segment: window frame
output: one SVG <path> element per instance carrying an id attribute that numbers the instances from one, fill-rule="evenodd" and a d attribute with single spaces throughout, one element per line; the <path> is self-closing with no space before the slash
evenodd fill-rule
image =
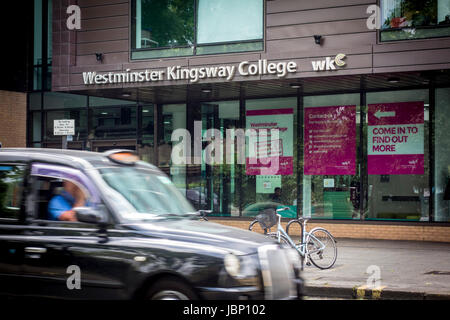
<path id="1" fill-rule="evenodd" d="M 415 27 L 411 26 L 411 27 L 388 28 L 384 29 L 382 28 L 384 23 L 385 22 L 381 19 L 385 18 L 381 15 L 379 19 L 380 24 L 380 28 L 377 33 L 378 35 L 378 43 L 382 44 L 385 43 L 392 43 L 410 41 L 434 39 L 445 38 L 450 38 L 450 31 L 448 35 L 433 36 L 419 37 L 415 37 L 402 39 L 398 39 L 382 40 L 382 32 L 393 32 L 391 31 L 399 32 L 405 30 L 411 29 L 418 30 L 436 29 L 450 28 L 450 24 L 448 25 L 432 25 Z M 380 16 L 382 11 L 385 0 L 378 0 L 378 5 L 380 9 Z M 439 0 L 434 0 L 437 1 Z"/>
<path id="2" fill-rule="evenodd" d="M 79 169 L 74 168 L 60 164 L 48 163 L 40 161 L 31 162 L 30 169 L 31 190 L 28 196 L 32 198 L 32 200 L 36 200 L 38 188 L 37 187 L 37 181 L 41 178 L 49 178 L 67 180 L 73 182 L 78 186 L 82 184 L 82 189 L 85 189 L 90 197 L 95 203 L 103 205 L 104 202 L 98 189 L 88 176 Z M 27 220 L 33 223 L 37 223 L 40 225 L 44 224 L 45 225 L 49 224 L 64 225 L 69 224 L 75 226 L 88 226 L 91 230 L 99 227 L 94 224 L 89 224 L 77 221 L 55 221 L 47 219 L 42 219 L 39 215 L 38 204 L 37 200 L 32 202 L 31 207 L 27 208 L 27 212 L 26 216 Z M 39 166 L 42 166 L 55 169 L 54 170 L 58 174 L 44 174 L 39 172 Z M 76 176 L 78 180 L 83 180 L 82 183 L 70 178 L 69 175 Z M 110 220 L 110 214 L 108 210 L 104 210 L 107 215 Z M 86 182 L 87 180 L 91 185 L 87 187 Z M 66 170 L 71 170 L 71 173 L 64 171 Z"/>
<path id="3" fill-rule="evenodd" d="M 219 42 L 199 44 L 197 42 L 198 18 L 198 2 L 201 0 L 194 0 L 194 36 L 193 45 L 165 47 L 151 48 L 135 48 L 136 44 L 135 36 L 136 38 L 136 0 L 132 0 L 130 3 L 130 39 L 131 37 L 130 46 L 130 60 L 134 61 L 155 59 L 172 58 L 192 57 L 199 56 L 204 56 L 222 54 L 235 54 L 245 52 L 259 52 L 264 51 L 265 47 L 266 11 L 266 0 L 261 0 L 262 4 L 262 35 L 261 39 L 254 39 L 234 41 Z M 225 52 L 220 51 L 208 53 L 197 53 L 197 48 L 203 48 L 226 45 L 240 45 L 243 44 L 261 44 L 261 49 L 251 50 L 233 50 Z M 163 54 L 145 58 L 141 57 L 135 58 L 132 54 L 143 52 L 165 52 L 172 49 L 192 49 L 192 54 L 187 55 L 183 54 L 165 55 Z"/>

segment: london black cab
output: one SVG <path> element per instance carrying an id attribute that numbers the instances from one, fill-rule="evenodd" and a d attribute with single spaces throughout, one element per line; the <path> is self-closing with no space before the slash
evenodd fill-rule
<path id="1" fill-rule="evenodd" d="M 200 220 L 198 214 L 164 174 L 158 168 L 142 161 L 131 151 L 119 150 L 101 153 L 67 150 L 35 149 L 0 149 L 0 294 L 5 295 L 35 297 L 81 299 L 295 299 L 301 296 L 302 285 L 299 256 L 294 250 L 282 248 L 276 243 L 259 234 Z"/>

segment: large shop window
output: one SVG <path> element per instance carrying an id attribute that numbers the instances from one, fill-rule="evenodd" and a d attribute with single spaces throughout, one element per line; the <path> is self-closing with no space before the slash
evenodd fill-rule
<path id="1" fill-rule="evenodd" d="M 304 98 L 304 140 L 303 145 L 304 161 L 303 190 L 303 216 L 319 219 L 360 219 L 360 187 L 361 159 L 359 159 L 359 108 L 360 94 L 346 94 L 342 95 L 313 96 Z"/>
<path id="2" fill-rule="evenodd" d="M 189 105 L 189 111 L 188 120 L 192 145 L 193 145 L 191 163 L 187 165 L 187 177 L 188 187 L 186 191 L 186 197 L 196 209 L 202 209 L 211 210 L 213 216 L 239 216 L 239 196 L 240 170 L 242 166 L 236 159 L 237 144 L 234 138 L 239 128 L 239 101 L 215 101 Z"/>
<path id="3" fill-rule="evenodd" d="M 132 21 L 132 59 L 143 59 L 180 56 L 249 51 L 263 50 L 263 0 L 248 0 L 244 1 L 236 0 L 135 0 L 132 2 L 134 17 Z"/>
<path id="4" fill-rule="evenodd" d="M 450 34 L 450 1 L 446 0 L 381 0 L 381 17 L 382 15 L 380 37 L 381 41 L 405 40 L 449 36 Z"/>
<path id="5" fill-rule="evenodd" d="M 158 147 L 158 158 L 157 162 L 160 169 L 170 176 L 175 186 L 184 194 L 186 194 L 186 171 L 187 169 L 185 164 L 182 164 L 177 161 L 172 161 L 172 148 L 183 142 L 182 140 L 172 141 L 172 135 L 174 130 L 178 129 L 182 130 L 186 128 L 186 104 L 168 104 L 166 105 L 162 105 L 158 110 L 158 118 L 157 123 L 158 139 L 157 143 Z"/>
<path id="6" fill-rule="evenodd" d="M 297 98 L 285 98 L 246 100 L 245 126 L 246 130 L 246 156 L 242 182 L 242 215 L 248 217 L 255 216 L 267 209 L 274 209 L 287 206 L 290 210 L 282 212 L 283 217 L 297 217 L 297 194 L 298 190 L 297 171 L 297 157 L 299 150 L 297 143 Z"/>
<path id="7" fill-rule="evenodd" d="M 367 137 L 368 208 L 365 219 L 398 219 L 412 221 L 429 221 L 429 205 L 431 190 L 429 176 L 430 165 L 429 156 L 429 107 L 428 90 L 402 90 L 389 92 L 367 93 L 367 117 L 364 125 Z"/>
<path id="8" fill-rule="evenodd" d="M 434 204 L 434 221 L 450 221 L 450 146 L 449 131 L 450 133 L 450 123 L 448 120 L 448 116 L 450 113 L 450 88 L 442 88 L 436 90 L 436 100 L 434 126 L 434 144 L 435 152 L 434 156 L 435 170 L 435 175 L 434 179 L 435 183 Z"/>
<path id="9" fill-rule="evenodd" d="M 137 124 L 136 107 L 126 106 L 121 106 L 119 107 L 108 107 L 106 108 L 102 107 L 90 109 L 89 118 L 90 126 L 90 130 L 88 139 L 103 139 L 107 140 L 130 139 L 135 139 L 136 137 Z"/>

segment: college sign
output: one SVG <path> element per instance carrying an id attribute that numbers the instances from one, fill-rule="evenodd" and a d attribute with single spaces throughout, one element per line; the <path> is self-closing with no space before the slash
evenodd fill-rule
<path id="1" fill-rule="evenodd" d="M 247 61 L 243 61 L 237 65 L 232 65 L 193 67 L 171 66 L 164 69 L 155 70 L 133 71 L 130 69 L 120 72 L 98 73 L 94 71 L 90 72 L 83 72 L 83 81 L 85 85 L 96 85 L 130 83 L 138 83 L 168 81 L 187 80 L 193 84 L 203 79 L 216 79 L 220 78 L 229 81 L 233 80 L 236 74 L 243 76 L 273 75 L 282 78 L 289 74 L 297 72 L 297 63 L 293 61 L 281 62 L 269 62 L 265 58 L 254 63 Z"/>

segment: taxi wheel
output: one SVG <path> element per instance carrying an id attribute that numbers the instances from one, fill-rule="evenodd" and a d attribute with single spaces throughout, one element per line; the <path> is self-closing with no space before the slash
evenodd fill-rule
<path id="1" fill-rule="evenodd" d="M 193 291 L 191 287 L 184 283 L 179 279 L 174 278 L 166 278 L 159 280 L 151 287 L 146 295 L 147 299 L 154 300 L 197 300 L 198 298 L 194 291 Z"/>

